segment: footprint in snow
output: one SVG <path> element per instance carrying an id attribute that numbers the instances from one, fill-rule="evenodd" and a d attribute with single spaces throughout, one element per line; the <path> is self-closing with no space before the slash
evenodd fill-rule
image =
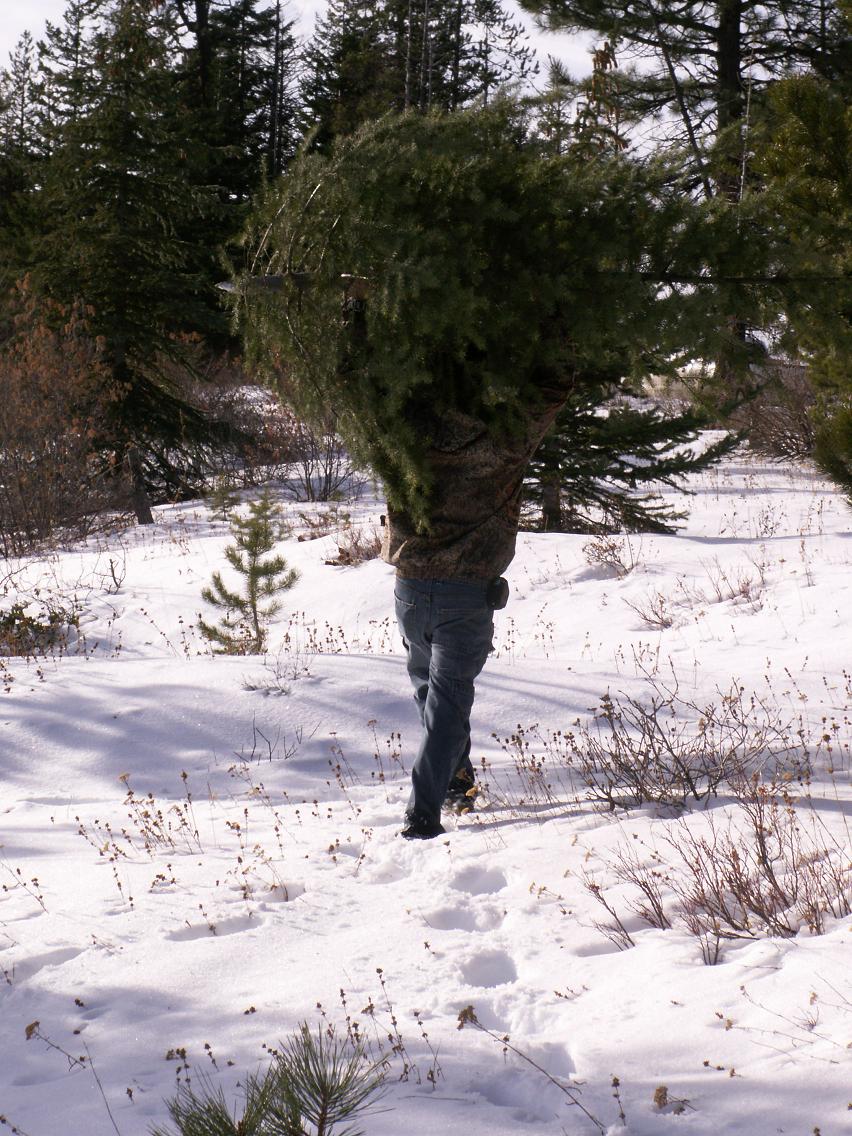
<path id="1" fill-rule="evenodd" d="M 496 1107 L 508 1110 L 513 1122 L 513 1131 L 517 1132 L 521 1125 L 530 1126 L 531 1131 L 540 1132 L 544 1124 L 554 1124 L 564 1109 L 565 1097 L 556 1086 L 549 1084 L 531 1070 L 504 1068 L 497 1073 L 478 1078 L 475 1087 L 480 1096 Z"/>
<path id="2" fill-rule="evenodd" d="M 461 964 L 461 972 L 468 985 L 484 988 L 490 988 L 515 982 L 518 976 L 514 962 L 503 950 L 489 950 L 480 952 Z"/>
<path id="3" fill-rule="evenodd" d="M 486 869 L 473 866 L 457 872 L 450 882 L 451 886 L 457 890 L 473 895 L 492 894 L 501 890 L 507 886 L 506 876 L 498 869 Z"/>
<path id="4" fill-rule="evenodd" d="M 271 888 L 267 891 L 259 893 L 260 903 L 260 909 L 265 910 L 272 904 L 288 903 L 305 894 L 305 886 L 295 882 L 286 882 Z"/>
<path id="5" fill-rule="evenodd" d="M 103 1016 L 107 1011 L 107 1007 L 98 1005 L 93 1006 L 87 1006 L 79 1013 L 79 1017 L 85 1022 L 94 1021 Z"/>
<path id="6" fill-rule="evenodd" d="M 430 928 L 438 930 L 459 930 L 473 932 L 483 932 L 495 929 L 504 920 L 504 913 L 490 907 L 477 910 L 466 907 L 445 906 L 423 913 L 424 920 Z"/>
<path id="7" fill-rule="evenodd" d="M 423 918 L 429 927 L 438 930 L 478 931 L 476 915 L 471 909 L 444 907 L 423 914 Z"/>

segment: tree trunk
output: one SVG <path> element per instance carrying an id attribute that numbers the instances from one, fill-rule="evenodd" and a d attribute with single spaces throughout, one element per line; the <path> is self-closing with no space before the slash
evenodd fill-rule
<path id="1" fill-rule="evenodd" d="M 198 55 L 198 68 L 200 91 L 202 105 L 208 107 L 211 97 L 210 88 L 210 79 L 212 64 L 212 48 L 209 25 L 209 12 L 210 0 L 195 0 L 195 32 Z"/>
<path id="2" fill-rule="evenodd" d="M 144 479 L 141 459 L 137 448 L 133 445 L 129 445 L 126 450 L 126 458 L 131 480 L 132 502 L 138 525 L 149 525 L 154 524 L 154 519 L 147 490 Z"/>
<path id="3" fill-rule="evenodd" d="M 742 60 L 742 0 L 722 0 L 719 6 L 717 32 L 717 127 L 719 131 L 741 119 L 743 111 Z"/>
<path id="4" fill-rule="evenodd" d="M 547 532 L 562 532 L 562 526 L 561 487 L 558 472 L 542 475 L 541 485 L 542 529 Z"/>
<path id="5" fill-rule="evenodd" d="M 279 159 L 279 137 L 281 108 L 280 103 L 280 87 L 283 82 L 283 69 L 281 39 L 281 15 L 280 0 L 276 0 L 276 14 L 274 48 L 273 77 L 270 105 L 269 135 L 267 147 L 267 171 L 270 177 L 274 177 L 280 172 Z"/>
<path id="6" fill-rule="evenodd" d="M 717 75 L 716 82 L 717 136 L 722 136 L 725 131 L 730 131 L 731 136 L 722 140 L 723 151 L 718 158 L 716 176 L 720 192 L 729 201 L 735 204 L 739 201 L 742 190 L 742 168 L 744 139 L 741 126 L 744 108 L 744 94 L 742 78 L 742 30 L 743 0 L 722 0 L 719 5 L 716 44 Z M 725 398 L 740 396 L 742 383 L 741 370 L 748 326 L 733 313 L 726 319 L 727 343 L 720 352 L 715 368 L 717 384 Z M 734 132 L 738 126 L 739 144 L 734 146 Z M 720 265 L 720 270 L 723 274 L 726 266 Z"/>

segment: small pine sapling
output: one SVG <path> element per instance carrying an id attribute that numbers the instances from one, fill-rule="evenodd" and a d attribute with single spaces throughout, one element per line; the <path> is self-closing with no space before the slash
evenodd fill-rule
<path id="1" fill-rule="evenodd" d="M 223 476 L 215 481 L 207 496 L 207 502 L 214 516 L 217 516 L 226 521 L 230 520 L 233 510 L 238 506 L 240 498 L 234 486 Z"/>
<path id="2" fill-rule="evenodd" d="M 260 654 L 265 648 L 269 621 L 280 611 L 281 604 L 275 597 L 292 587 L 300 576 L 280 555 L 268 556 L 284 532 L 279 509 L 265 493 L 261 498 L 249 505 L 249 517 L 234 516 L 229 524 L 236 543 L 225 548 L 225 556 L 232 568 L 243 578 L 244 594 L 239 594 L 227 587 L 218 571 L 213 573 L 212 586 L 202 589 L 202 598 L 211 605 L 225 611 L 217 626 L 199 618 L 199 629 L 221 654 Z"/>

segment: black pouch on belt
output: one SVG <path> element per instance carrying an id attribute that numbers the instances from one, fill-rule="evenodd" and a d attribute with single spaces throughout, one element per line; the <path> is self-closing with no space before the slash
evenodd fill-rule
<path id="1" fill-rule="evenodd" d="M 486 590 L 486 600 L 489 606 L 494 610 L 500 610 L 506 607 L 509 597 L 510 591 L 508 583 L 506 579 L 502 577 L 497 577 L 488 582 Z"/>

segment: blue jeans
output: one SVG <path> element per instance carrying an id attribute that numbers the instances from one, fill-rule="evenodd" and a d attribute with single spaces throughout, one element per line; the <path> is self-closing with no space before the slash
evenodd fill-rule
<path id="1" fill-rule="evenodd" d="M 470 713 L 474 699 L 474 683 L 492 648 L 493 612 L 486 600 L 486 585 L 458 581 L 397 579 L 395 587 L 395 611 L 407 654 L 407 665 L 422 726 L 421 740 L 412 771 L 412 791 L 407 807 L 437 821 L 451 779 L 460 771 L 474 777 L 470 757 Z"/>

